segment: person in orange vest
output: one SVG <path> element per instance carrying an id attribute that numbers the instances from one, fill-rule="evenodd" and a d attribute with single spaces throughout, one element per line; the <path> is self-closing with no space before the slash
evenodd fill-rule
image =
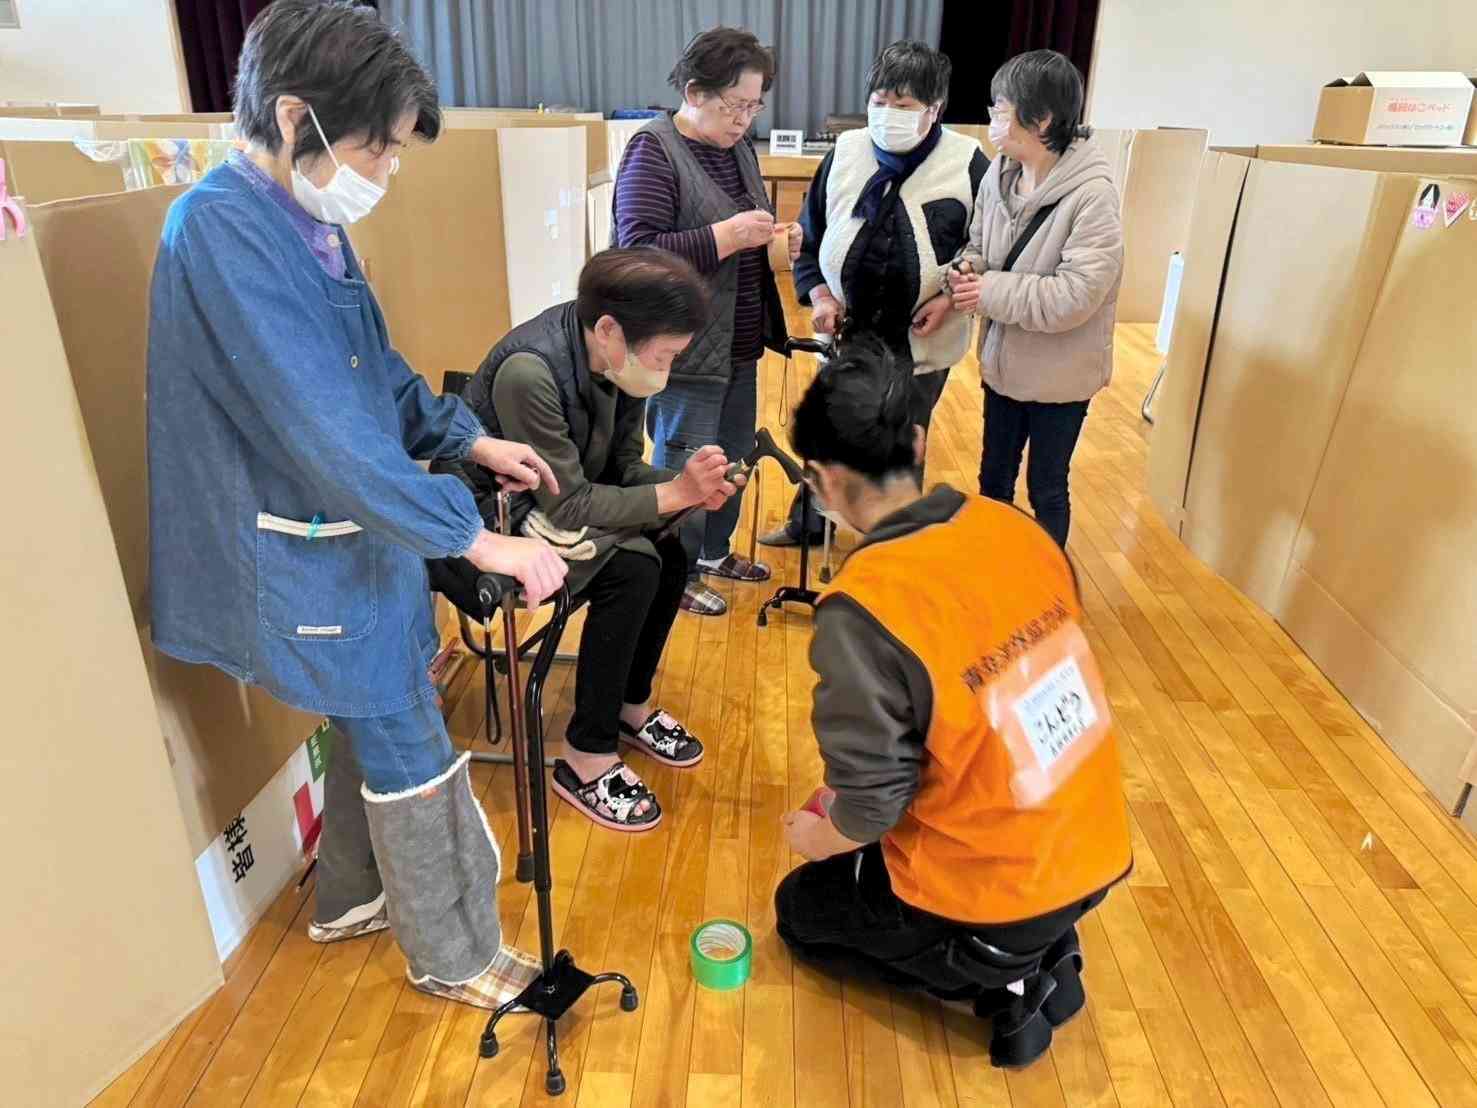
<path id="1" fill-rule="evenodd" d="M 777 931 L 798 957 L 855 968 L 953 1000 L 971 1001 L 978 1016 L 992 1019 L 991 1058 L 997 1066 L 1027 1066 L 1049 1047 L 1053 1031 L 1085 1004 L 1075 923 L 1129 873 L 1133 858 L 1114 729 L 1100 675 L 1081 627 L 1082 607 L 1073 569 L 1053 537 L 1014 506 L 939 486 L 925 496 L 913 468 L 923 452 L 923 433 L 909 414 L 907 376 L 882 349 L 856 344 L 824 366 L 795 411 L 791 438 L 817 498 L 864 537 L 817 605 L 810 658 L 818 677 L 812 717 L 828 785 L 784 820 L 791 847 L 809 860 L 786 877 L 776 892 Z"/>

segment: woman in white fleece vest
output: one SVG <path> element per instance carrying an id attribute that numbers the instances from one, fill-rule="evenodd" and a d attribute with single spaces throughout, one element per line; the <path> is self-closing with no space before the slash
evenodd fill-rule
<path id="1" fill-rule="evenodd" d="M 1002 153 L 989 169 L 976 198 L 966 265 L 972 272 L 952 277 L 955 308 L 982 316 L 979 356 L 985 389 L 984 441 L 980 474 L 981 494 L 1010 503 L 1028 441 L 1027 492 L 1037 520 L 1065 548 L 1070 524 L 1068 469 L 1091 398 L 1111 379 L 1114 321 L 1124 257 L 1118 195 L 1107 159 L 1081 125 L 1084 93 L 1081 75 L 1066 56 L 1045 50 L 1020 55 L 1006 63 L 992 80 L 991 140 Z M 1017 243 L 1022 244 L 1012 266 L 1005 265 Z"/>
<path id="2" fill-rule="evenodd" d="M 976 141 L 939 125 L 952 70 L 949 58 L 921 42 L 901 41 L 887 46 L 874 61 L 868 76 L 868 128 L 844 133 L 816 171 L 799 220 L 804 239 L 793 269 L 797 298 L 811 305 L 813 329 L 819 335 L 833 335 L 844 316 L 848 336 L 870 335 L 913 368 L 913 419 L 926 430 L 951 368 L 967 350 L 971 321 L 952 311 L 943 272 L 967 245 L 973 203 L 989 164 Z M 802 525 L 798 497 L 786 525 L 759 540 L 770 546 L 795 545 L 805 534 L 818 539 L 821 527 L 818 516 Z"/>

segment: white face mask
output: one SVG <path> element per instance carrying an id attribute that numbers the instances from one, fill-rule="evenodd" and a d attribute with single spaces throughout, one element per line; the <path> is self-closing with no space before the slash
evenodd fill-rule
<path id="1" fill-rule="evenodd" d="M 655 370 L 648 367 L 638 359 L 634 351 L 628 348 L 624 362 L 620 368 L 611 368 L 606 371 L 606 377 L 621 391 L 634 398 L 644 399 L 662 391 L 668 382 L 669 371 L 665 370 Z"/>
<path id="2" fill-rule="evenodd" d="M 991 121 L 988 130 L 988 137 L 992 145 L 998 150 L 1002 149 L 1002 145 L 1009 135 L 1010 127 L 1010 120 Z"/>
<path id="3" fill-rule="evenodd" d="M 336 159 L 310 104 L 308 111 L 328 155 L 336 167 L 333 177 L 320 189 L 294 167 L 292 171 L 293 192 L 297 202 L 314 218 L 324 223 L 351 224 L 366 216 L 385 195 L 387 190 Z M 392 161 L 392 173 L 399 167 L 397 158 Z"/>
<path id="4" fill-rule="evenodd" d="M 921 126 L 927 110 L 912 111 L 887 107 L 882 105 L 868 105 L 868 130 L 874 144 L 882 150 L 898 154 L 906 153 L 917 147 L 925 137 L 926 129 Z"/>

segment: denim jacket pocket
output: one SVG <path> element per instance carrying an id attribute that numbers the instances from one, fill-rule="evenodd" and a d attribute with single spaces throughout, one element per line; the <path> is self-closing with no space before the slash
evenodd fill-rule
<path id="1" fill-rule="evenodd" d="M 353 522 L 335 522 L 316 525 L 263 513 L 257 516 L 257 574 L 259 619 L 264 627 L 277 636 L 300 641 L 350 641 L 366 637 L 377 624 L 379 592 L 378 581 L 379 561 L 376 541 Z"/>

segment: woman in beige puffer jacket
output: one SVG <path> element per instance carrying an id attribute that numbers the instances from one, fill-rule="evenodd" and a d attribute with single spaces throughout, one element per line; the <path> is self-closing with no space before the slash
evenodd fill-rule
<path id="1" fill-rule="evenodd" d="M 1092 396 L 1111 381 L 1115 310 L 1124 256 L 1118 196 L 1107 159 L 1082 126 L 1083 82 L 1069 59 L 1053 51 L 1035 51 L 1009 60 L 992 81 L 991 139 L 1001 152 L 982 181 L 961 272 L 951 280 L 955 309 L 981 315 L 980 359 L 986 396 L 980 491 L 985 496 L 1011 502 L 1023 454 L 1029 441 L 1028 494 L 1036 518 L 1065 548 L 1070 519 L 1067 470 Z M 1051 207 L 1007 273 L 1002 268 L 1014 244 L 1046 207 Z"/>

